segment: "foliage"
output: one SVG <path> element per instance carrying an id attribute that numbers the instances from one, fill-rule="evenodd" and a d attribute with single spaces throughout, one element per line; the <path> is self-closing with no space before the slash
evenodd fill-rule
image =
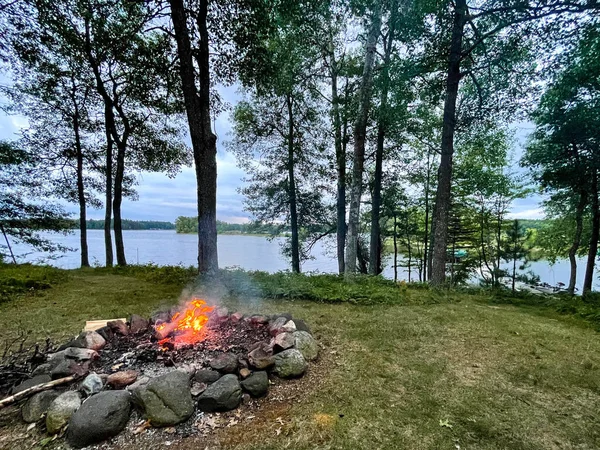
<path id="1" fill-rule="evenodd" d="M 36 173 L 37 160 L 11 143 L 0 141 L 0 229 L 4 241 L 0 246 L 0 257 L 4 260 L 11 258 L 16 262 L 10 246 L 10 240 L 25 243 L 37 249 L 49 252 L 55 252 L 65 249 L 38 235 L 38 231 L 46 230 L 66 232 L 70 225 L 68 217 L 61 206 L 45 200 L 52 194 L 47 191 L 44 179 L 37 177 L 32 177 L 30 173 Z"/>

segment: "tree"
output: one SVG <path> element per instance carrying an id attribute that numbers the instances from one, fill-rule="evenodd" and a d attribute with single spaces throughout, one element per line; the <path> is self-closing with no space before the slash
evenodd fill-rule
<path id="1" fill-rule="evenodd" d="M 598 203 L 598 171 L 600 167 L 600 151 L 596 134 L 599 124 L 597 119 L 600 108 L 600 85 L 597 78 L 600 61 L 597 54 L 600 47 L 600 32 L 592 25 L 583 32 L 580 40 L 567 57 L 568 62 L 543 95 L 539 105 L 533 116 L 536 123 L 536 130 L 522 162 L 531 172 L 544 191 L 552 194 L 550 205 L 557 212 L 556 205 L 563 205 L 558 217 L 574 217 L 575 228 L 568 254 L 571 266 L 569 292 L 574 293 L 577 267 L 576 256 L 580 248 L 583 230 L 583 219 L 587 207 L 590 211 L 591 223 L 589 241 L 587 248 L 588 257 L 584 285 L 584 293 L 591 290 L 600 233 L 600 209 Z"/>
<path id="2" fill-rule="evenodd" d="M 512 262 L 511 279 L 511 289 L 514 295 L 515 289 L 515 283 L 517 279 L 517 262 L 526 259 L 529 255 L 530 251 L 526 244 L 529 237 L 528 231 L 521 226 L 518 220 L 513 220 L 510 226 L 507 230 L 507 237 L 504 252 L 504 259 L 508 262 Z M 526 260 L 524 263 L 521 263 L 520 268 L 522 270 L 527 266 Z"/>
<path id="3" fill-rule="evenodd" d="M 360 207 L 362 192 L 366 134 L 368 117 L 371 104 L 371 99 L 373 72 L 377 42 L 380 33 L 382 12 L 382 6 L 380 1 L 376 1 L 371 12 L 370 24 L 365 47 L 365 55 L 362 79 L 359 94 L 359 106 L 353 134 L 354 140 L 353 165 L 348 228 L 346 243 L 346 251 L 345 274 L 347 278 L 356 273 L 357 265 L 359 231 Z"/>
<path id="4" fill-rule="evenodd" d="M 70 222 L 67 215 L 61 207 L 47 200 L 48 193 L 45 189 L 45 180 L 31 175 L 36 173 L 36 158 L 8 142 L 0 141 L 0 230 L 7 245 L 2 245 L 3 250 L 1 256 L 4 261 L 9 255 L 13 263 L 17 263 L 16 255 L 12 251 L 11 239 L 16 242 L 22 242 L 42 251 L 51 252 L 65 250 L 65 248 L 54 244 L 49 240 L 39 235 L 39 231 L 47 230 L 59 232 L 69 230 Z"/>
<path id="5" fill-rule="evenodd" d="M 566 30 L 576 25 L 577 19 L 573 14 L 594 11 L 600 7 L 596 2 L 578 1 L 573 2 L 540 0 L 507 4 L 503 1 L 491 1 L 469 6 L 466 0 L 456 0 L 447 12 L 439 15 L 443 24 L 451 16 L 451 37 L 441 43 L 449 48 L 446 70 L 443 128 L 440 150 L 441 154 L 434 214 L 434 239 L 431 283 L 438 286 L 445 281 L 445 263 L 447 243 L 448 217 L 451 195 L 452 175 L 455 133 L 460 122 L 457 107 L 461 82 L 469 79 L 477 89 L 478 108 L 468 108 L 479 116 L 483 106 L 496 106 L 500 103 L 486 100 L 486 94 L 492 93 L 495 99 L 501 98 L 503 84 L 514 92 L 501 103 L 505 112 L 511 112 L 510 104 L 515 105 L 515 92 L 526 85 L 523 81 L 519 82 L 514 78 L 518 74 L 527 75 L 532 72 L 527 65 L 519 67 L 520 63 L 527 62 L 531 37 L 542 28 L 546 31 Z M 481 77 L 483 73 L 490 83 L 483 83 Z M 484 89 L 485 84 L 497 87 Z M 434 40 L 434 46 L 440 44 L 440 40 Z M 506 79 L 513 80 L 507 84 Z"/>
<path id="6" fill-rule="evenodd" d="M 234 139 L 231 144 L 240 165 L 251 175 L 248 186 L 241 191 L 247 196 L 246 207 L 258 220 L 272 223 L 278 221 L 291 228 L 290 251 L 293 272 L 300 272 L 300 262 L 307 256 L 301 247 L 301 230 L 319 235 L 323 224 L 330 222 L 322 203 L 321 177 L 325 169 L 320 166 L 324 152 L 321 130 L 320 112 L 316 90 L 311 84 L 316 81 L 310 77 L 310 70 L 318 56 L 312 53 L 310 48 L 298 45 L 298 36 L 293 30 L 283 29 L 270 43 L 272 70 L 271 78 L 257 83 L 256 89 L 248 90 L 249 98 L 236 106 L 234 116 Z"/>

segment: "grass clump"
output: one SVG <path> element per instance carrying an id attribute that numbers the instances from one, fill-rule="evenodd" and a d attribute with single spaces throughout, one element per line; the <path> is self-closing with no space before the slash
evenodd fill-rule
<path id="1" fill-rule="evenodd" d="M 18 265 L 10 264 L 0 264 L 0 303 L 12 300 L 19 294 L 30 293 L 36 291 L 48 289 L 65 281 L 69 278 L 68 271 L 66 271 L 49 266 L 40 266 L 29 264 Z"/>

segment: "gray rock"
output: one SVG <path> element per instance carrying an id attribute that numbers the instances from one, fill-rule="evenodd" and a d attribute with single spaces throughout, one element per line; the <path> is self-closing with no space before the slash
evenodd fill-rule
<path id="1" fill-rule="evenodd" d="M 57 362 L 59 363 L 55 365 L 50 372 L 52 378 L 55 379 L 64 377 L 72 375 L 84 376 L 88 372 L 89 368 L 89 361 L 85 361 L 81 363 L 77 363 L 75 360 L 65 359 Z"/>
<path id="2" fill-rule="evenodd" d="M 272 336 L 276 336 L 278 334 L 282 332 L 281 330 L 287 322 L 289 320 L 284 317 L 277 317 L 277 318 L 271 321 L 269 325 L 269 332 Z"/>
<path id="3" fill-rule="evenodd" d="M 291 313 L 280 313 L 273 316 L 274 320 L 275 319 L 279 317 L 283 317 L 287 319 L 287 321 L 294 319 Z"/>
<path id="4" fill-rule="evenodd" d="M 145 332 L 148 328 L 150 324 L 148 320 L 143 317 L 139 315 L 133 314 L 129 320 L 129 329 L 130 333 L 135 334 L 141 333 Z"/>
<path id="5" fill-rule="evenodd" d="M 145 384 L 132 390 L 135 403 L 139 405 L 152 425 L 159 427 L 176 425 L 188 419 L 192 414 L 194 410 L 194 406 L 191 394 L 189 377 L 186 373 L 176 370 L 152 379 Z"/>
<path id="6" fill-rule="evenodd" d="M 295 344 L 295 339 L 293 334 L 288 332 L 284 332 L 277 335 L 271 340 L 270 346 L 273 350 L 274 353 L 277 353 L 287 349 L 292 348 Z"/>
<path id="7" fill-rule="evenodd" d="M 210 320 L 211 322 L 220 323 L 226 322 L 229 318 L 229 313 L 227 308 L 225 307 L 220 307 L 215 309 L 213 313 L 211 315 Z"/>
<path id="8" fill-rule="evenodd" d="M 293 333 L 295 341 L 294 347 L 299 350 L 307 361 L 311 361 L 317 358 L 319 352 L 319 348 L 318 344 L 311 334 L 305 331 L 297 331 Z"/>
<path id="9" fill-rule="evenodd" d="M 56 391 L 44 391 L 36 394 L 29 398 L 22 408 L 21 412 L 23 420 L 28 423 L 33 423 L 38 421 L 48 410 L 51 403 L 58 397 L 60 393 Z"/>
<path id="10" fill-rule="evenodd" d="M 99 359 L 99 354 L 95 350 L 84 348 L 70 347 L 66 349 L 49 355 L 48 358 L 48 362 L 52 363 L 53 361 L 65 359 L 70 359 L 79 361 L 94 360 Z"/>
<path id="11" fill-rule="evenodd" d="M 215 382 L 221 377 L 220 373 L 214 370 L 208 369 L 201 369 L 196 372 L 194 377 L 195 381 L 201 383 L 210 384 Z"/>
<path id="12" fill-rule="evenodd" d="M 240 403 L 242 395 L 242 390 L 239 382 L 237 376 L 231 374 L 227 374 L 211 385 L 201 394 L 198 400 L 198 407 L 200 411 L 209 412 L 217 412 L 228 411 L 236 408 Z"/>
<path id="13" fill-rule="evenodd" d="M 98 394 L 85 401 L 82 405 L 73 415 L 69 423 L 67 435 L 67 442 L 72 446 L 76 448 L 80 448 L 103 441 L 120 433 L 125 427 L 129 419 L 131 404 L 130 395 L 128 391 L 106 391 Z"/>
<path id="14" fill-rule="evenodd" d="M 297 331 L 307 331 L 305 332 L 311 333 L 311 331 L 310 329 L 304 320 L 298 319 L 293 319 Z"/>
<path id="15" fill-rule="evenodd" d="M 274 373 L 282 378 L 287 378 L 298 377 L 304 374 L 307 367 L 307 363 L 302 354 L 298 349 L 288 349 L 274 356 L 275 362 Z"/>
<path id="16" fill-rule="evenodd" d="M 78 345 L 74 345 L 71 347 L 78 347 L 85 348 L 97 351 L 101 350 L 106 344 L 105 338 L 95 331 L 87 331 L 81 333 L 75 341 Z"/>
<path id="17" fill-rule="evenodd" d="M 17 386 L 13 387 L 12 392 L 13 395 L 23 391 L 27 389 L 37 385 L 46 383 L 52 381 L 51 377 L 47 374 L 40 374 L 34 376 L 31 378 L 24 381 Z"/>
<path id="18" fill-rule="evenodd" d="M 270 323 L 269 330 L 271 336 L 275 336 L 281 333 L 286 332 L 292 332 L 296 331 L 296 327 L 295 323 L 291 320 L 289 320 L 285 317 L 278 317 Z"/>
<path id="19" fill-rule="evenodd" d="M 237 356 L 232 354 L 226 353 L 218 356 L 210 361 L 210 366 L 214 369 L 220 372 L 225 373 L 233 373 L 237 371 L 238 360 Z"/>
<path id="20" fill-rule="evenodd" d="M 59 395 L 49 406 L 46 417 L 46 427 L 49 434 L 56 434 L 68 423 L 71 417 L 81 405 L 81 398 L 79 393 L 75 391 L 68 391 Z"/>
<path id="21" fill-rule="evenodd" d="M 248 355 L 248 360 L 250 365 L 255 368 L 261 370 L 266 369 L 272 366 L 275 362 L 272 353 L 268 351 L 261 347 L 258 347 L 250 352 Z"/>
<path id="22" fill-rule="evenodd" d="M 85 378 L 80 387 L 83 392 L 88 396 L 94 395 L 101 391 L 104 386 L 104 383 L 102 379 L 99 375 L 95 373 L 91 373 Z"/>
<path id="23" fill-rule="evenodd" d="M 242 387 L 254 397 L 259 397 L 266 394 L 268 390 L 269 384 L 268 374 L 264 371 L 259 371 L 253 373 L 247 378 L 241 382 Z"/>
<path id="24" fill-rule="evenodd" d="M 44 363 L 39 365 L 32 371 L 32 376 L 45 375 L 50 375 L 53 368 L 53 365 L 49 363 Z"/>
<path id="25" fill-rule="evenodd" d="M 191 389 L 191 393 L 193 397 L 197 397 L 198 396 L 207 389 L 208 385 L 205 383 L 193 382 L 192 385 Z"/>

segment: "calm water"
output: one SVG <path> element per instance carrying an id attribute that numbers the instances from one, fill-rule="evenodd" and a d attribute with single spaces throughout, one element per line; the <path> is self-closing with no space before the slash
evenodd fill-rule
<path id="1" fill-rule="evenodd" d="M 154 263 L 160 265 L 195 265 L 197 256 L 197 235 L 178 234 L 173 230 L 144 230 L 142 231 L 124 231 L 125 249 L 128 262 L 134 264 Z M 259 270 L 273 272 L 290 269 L 290 263 L 281 255 L 280 244 L 284 238 L 277 238 L 271 241 L 263 237 L 232 235 L 218 235 L 219 263 L 221 267 L 238 267 L 248 270 Z M 333 240 L 328 243 L 319 242 L 313 248 L 314 259 L 305 262 L 302 267 L 303 272 L 312 272 L 333 273 L 338 272 Z M 569 265 L 567 259 L 551 265 L 544 261 L 533 262 L 530 269 L 541 277 L 541 281 L 554 285 L 559 282 L 568 283 Z M 67 253 L 48 263 L 63 268 L 79 268 L 79 235 L 75 234 L 65 236 L 58 234 L 47 234 L 53 241 L 78 250 Z M 89 230 L 88 235 L 89 254 L 91 264 L 102 265 L 104 260 L 104 239 L 102 230 Z M 38 253 L 25 254 L 30 251 L 26 246 L 15 246 L 14 250 L 17 255 L 22 255 L 19 261 L 43 262 L 45 255 Z M 581 290 L 584 275 L 585 259 L 581 257 L 578 262 L 578 286 Z M 385 266 L 384 275 L 389 278 L 393 278 L 393 269 L 391 259 Z M 406 270 L 399 268 L 399 279 L 408 280 L 408 274 Z M 413 280 L 418 280 L 418 274 L 413 270 Z"/>

